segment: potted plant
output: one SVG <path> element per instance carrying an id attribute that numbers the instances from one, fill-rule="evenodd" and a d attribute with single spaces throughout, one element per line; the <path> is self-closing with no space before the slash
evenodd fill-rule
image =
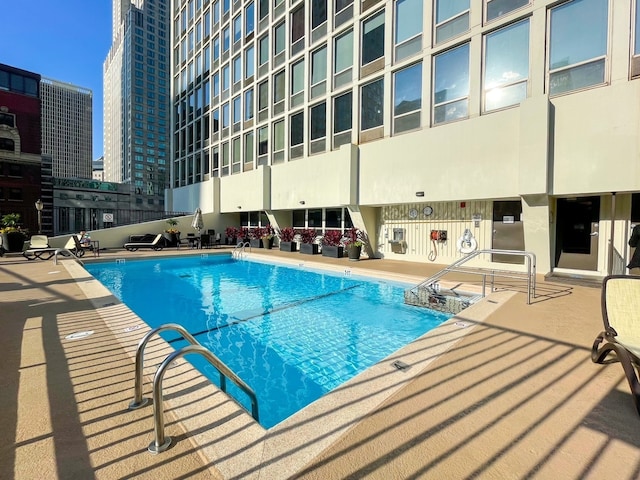
<path id="1" fill-rule="evenodd" d="M 165 242 L 166 246 L 170 247 L 174 246 L 178 246 L 180 242 L 180 232 L 176 226 L 178 224 L 177 220 L 171 218 L 166 220 L 168 226 L 165 230 L 165 236 L 164 234 Z"/>
<path id="2" fill-rule="evenodd" d="M 19 224 L 20 218 L 20 214 L 14 213 L 3 215 L 1 222 L 2 226 L 0 232 L 2 235 L 2 243 L 0 247 L 0 251 L 2 254 L 6 251 L 13 252 L 22 252 L 24 249 L 24 245 L 27 238 L 26 232 L 22 230 Z"/>
<path id="3" fill-rule="evenodd" d="M 271 226 L 267 224 L 267 226 L 262 228 L 261 237 L 262 247 L 266 249 L 271 249 L 273 246 L 274 232 Z"/>
<path id="4" fill-rule="evenodd" d="M 245 243 L 250 241 L 249 232 L 247 228 L 243 227 L 238 227 L 240 228 L 236 228 L 236 241 L 239 242 Z"/>
<path id="5" fill-rule="evenodd" d="M 225 244 L 228 245 L 235 245 L 237 237 L 236 236 L 236 228 L 231 226 L 230 227 L 226 227 L 225 232 Z"/>
<path id="6" fill-rule="evenodd" d="M 249 242 L 251 247 L 254 248 L 262 248 L 262 244 L 261 239 L 263 233 L 263 229 L 260 227 L 255 227 L 249 231 Z"/>
<path id="7" fill-rule="evenodd" d="M 363 244 L 363 237 L 364 235 L 362 231 L 354 227 L 346 231 L 344 237 L 343 243 L 347 249 L 348 256 L 350 261 L 357 261 L 360 259 L 361 251 Z"/>
<path id="8" fill-rule="evenodd" d="M 302 229 L 299 234 L 300 234 L 301 243 L 300 246 L 300 253 L 309 254 L 318 254 L 318 244 L 314 243 L 317 235 L 315 229 Z"/>
<path id="9" fill-rule="evenodd" d="M 339 258 L 343 257 L 344 253 L 344 248 L 341 244 L 342 239 L 342 235 L 341 231 L 337 230 L 327 230 L 324 235 L 322 241 L 322 255 L 328 257 Z"/>
<path id="10" fill-rule="evenodd" d="M 294 241 L 295 236 L 297 233 L 295 229 L 291 227 L 286 227 L 281 229 L 279 237 L 280 241 L 280 251 L 293 252 L 297 250 L 297 242 Z"/>

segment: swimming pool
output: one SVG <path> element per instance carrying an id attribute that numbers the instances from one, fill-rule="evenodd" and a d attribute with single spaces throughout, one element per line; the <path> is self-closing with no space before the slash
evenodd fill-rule
<path id="1" fill-rule="evenodd" d="M 180 323 L 256 392 L 260 413 L 260 422 L 266 429 L 273 426 L 446 320 L 450 315 L 404 304 L 403 293 L 407 285 L 338 274 L 245 260 L 235 260 L 225 254 L 87 264 L 85 268 L 152 328 L 165 323 Z M 188 356 L 189 361 L 215 383 L 219 384 L 218 372 L 198 356 Z M 250 411 L 249 398 L 229 382 L 227 391 Z M 171 332 L 161 335 L 177 349 L 187 344 Z"/>

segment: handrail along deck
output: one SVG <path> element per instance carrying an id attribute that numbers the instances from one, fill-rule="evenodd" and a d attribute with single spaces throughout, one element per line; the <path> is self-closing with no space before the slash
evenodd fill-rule
<path id="1" fill-rule="evenodd" d="M 532 298 L 535 298 L 536 278 L 536 257 L 534 253 L 525 251 L 515 250 L 491 249 L 484 249 L 475 251 L 456 261 L 409 290 L 413 294 L 417 296 L 419 288 L 429 288 L 445 275 L 452 272 L 470 274 L 482 275 L 482 297 L 486 296 L 486 277 L 490 275 L 492 290 L 495 281 L 495 277 L 512 278 L 521 279 L 524 273 L 514 271 L 469 267 L 462 268 L 461 266 L 473 259 L 484 254 L 495 254 L 519 256 L 524 257 L 527 269 L 526 273 L 527 277 L 527 304 L 531 303 Z"/>
<path id="2" fill-rule="evenodd" d="M 140 341 L 136 350 L 134 398 L 129 405 L 130 411 L 148 405 L 149 399 L 143 398 L 142 390 L 144 361 L 144 349 L 152 337 L 164 331 L 172 330 L 178 332 L 187 341 L 191 344 L 167 356 L 156 372 L 153 383 L 154 427 L 156 439 L 149 446 L 149 451 L 153 453 L 159 453 L 167 449 L 171 442 L 170 436 L 165 439 L 164 430 L 164 413 L 162 407 L 163 400 L 162 391 L 162 382 L 165 371 L 174 360 L 187 354 L 198 353 L 205 357 L 213 367 L 217 369 L 220 374 L 220 389 L 226 393 L 226 379 L 228 378 L 246 393 L 251 401 L 252 415 L 255 420 L 259 421 L 257 398 L 254 391 L 244 382 L 216 356 L 200 344 L 185 328 L 178 324 L 164 324 L 148 332 Z"/>

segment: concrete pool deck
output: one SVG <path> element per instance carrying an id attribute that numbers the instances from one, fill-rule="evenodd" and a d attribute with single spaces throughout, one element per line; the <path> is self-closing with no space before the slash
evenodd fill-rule
<path id="1" fill-rule="evenodd" d="M 590 345 L 601 328 L 600 289 L 538 280 L 538 297 L 528 306 L 522 289 L 500 293 L 485 301 L 486 312 L 464 311 L 442 331 L 399 358 L 412 358 L 411 379 L 402 378 L 402 372 L 370 372 L 376 378 L 360 377 L 333 405 L 314 405 L 303 415 L 266 432 L 212 387 L 190 373 L 183 363 L 168 371 L 165 392 L 167 434 L 176 439 L 169 450 L 154 456 L 146 451 L 153 438 L 152 407 L 127 412 L 133 389 L 132 350 L 144 331 L 135 315 L 109 298 L 75 262 L 30 261 L 15 256 L 0 258 L 0 346 L 4 355 L 0 372 L 1 430 L 8 436 L 0 446 L 0 470 L 5 479 L 166 478 L 296 478 L 319 479 L 360 478 L 398 479 L 415 478 L 589 478 L 603 475 L 636 479 L 640 474 L 640 424 L 619 364 L 604 367 L 590 362 Z M 443 266 L 387 260 L 350 261 L 265 250 L 271 258 L 305 263 L 318 262 L 336 269 L 367 270 L 395 278 L 425 278 Z M 214 253 L 220 250 L 189 250 L 155 252 L 105 251 L 101 258 L 135 258 L 162 255 Z M 147 374 L 164 358 L 162 341 L 149 344 Z M 68 334 L 91 330 L 95 333 L 83 339 L 65 339 Z M 203 391 L 208 403 L 202 408 Z M 151 389 L 147 378 L 145 394 Z"/>

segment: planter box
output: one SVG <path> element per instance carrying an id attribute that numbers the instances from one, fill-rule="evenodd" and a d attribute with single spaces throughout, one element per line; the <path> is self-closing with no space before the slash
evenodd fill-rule
<path id="1" fill-rule="evenodd" d="M 342 258 L 344 254 L 344 247 L 342 246 L 337 246 L 323 245 L 322 250 L 322 256 L 330 257 L 335 258 Z"/>
<path id="2" fill-rule="evenodd" d="M 259 239 L 251 239 L 250 238 L 249 243 L 252 248 L 262 248 L 262 244 L 261 239 L 257 238 Z"/>
<path id="3" fill-rule="evenodd" d="M 269 238 L 261 238 L 262 248 L 267 249 L 271 249 L 273 246 L 274 241 L 273 237 Z"/>
<path id="4" fill-rule="evenodd" d="M 236 237 L 225 237 L 225 244 L 228 245 L 236 245 Z"/>
<path id="5" fill-rule="evenodd" d="M 2 234 L 2 241 L 1 245 L 4 250 L 10 252 L 22 252 L 25 248 L 25 242 L 27 241 L 27 237 L 21 232 L 17 231 L 13 231 Z"/>
<path id="6" fill-rule="evenodd" d="M 350 261 L 358 261 L 360 258 L 362 246 L 358 245 L 359 246 L 352 245 L 348 247 L 348 256 Z"/>
<path id="7" fill-rule="evenodd" d="M 281 241 L 279 247 L 280 251 L 293 252 L 297 251 L 297 242 L 285 242 Z"/>
<path id="8" fill-rule="evenodd" d="M 300 246 L 300 253 L 307 254 L 318 254 L 318 244 L 312 243 L 314 244 L 305 243 L 301 243 Z"/>

